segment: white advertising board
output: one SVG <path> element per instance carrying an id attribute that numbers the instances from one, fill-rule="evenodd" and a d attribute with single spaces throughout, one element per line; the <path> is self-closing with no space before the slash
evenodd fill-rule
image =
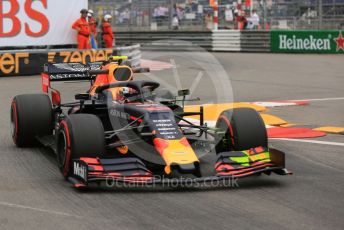
<path id="1" fill-rule="evenodd" d="M 76 32 L 71 27 L 74 21 L 80 17 L 80 10 L 88 7 L 88 0 L 0 0 L 0 47 L 21 46 L 38 46 L 53 45 L 76 44 Z"/>

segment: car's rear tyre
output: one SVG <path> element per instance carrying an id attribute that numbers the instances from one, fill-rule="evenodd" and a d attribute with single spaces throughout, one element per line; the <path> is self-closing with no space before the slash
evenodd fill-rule
<path id="1" fill-rule="evenodd" d="M 37 136 L 44 135 L 48 135 L 52 134 L 53 128 L 53 120 L 52 105 L 49 96 L 44 94 L 28 94 L 24 95 L 19 95 L 14 98 L 11 105 L 11 132 L 14 143 L 19 147 L 26 147 L 35 145 L 37 142 L 35 138 Z"/>
<path id="2" fill-rule="evenodd" d="M 97 116 L 90 114 L 72 114 L 60 122 L 60 126 L 58 130 L 56 135 L 57 139 L 57 158 L 58 166 L 62 172 L 63 176 L 67 178 L 70 174 L 72 159 L 77 159 L 82 157 L 86 157 L 93 158 L 99 157 L 105 153 L 105 144 L 104 129 L 102 124 L 100 120 Z"/>
<path id="3" fill-rule="evenodd" d="M 267 132 L 263 121 L 259 113 L 253 109 L 247 108 L 236 108 L 238 109 L 233 109 L 222 112 L 218 119 L 216 125 L 216 127 L 226 132 L 220 136 L 217 143 L 216 148 L 217 153 L 229 151 L 240 151 L 258 147 L 267 147 L 268 143 Z"/>

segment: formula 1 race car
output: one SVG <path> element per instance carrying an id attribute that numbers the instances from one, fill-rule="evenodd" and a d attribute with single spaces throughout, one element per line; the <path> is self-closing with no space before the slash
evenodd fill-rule
<path id="1" fill-rule="evenodd" d="M 44 94 L 28 94 L 15 96 L 11 105 L 11 130 L 14 143 L 19 147 L 32 146 L 39 142 L 53 149 L 57 157 L 57 163 L 62 175 L 72 183 L 75 188 L 86 188 L 89 184 L 104 182 L 110 178 L 121 183 L 153 183 L 162 184 L 167 183 L 172 179 L 182 182 L 186 180 L 195 182 L 210 181 L 224 181 L 263 173 L 268 175 L 272 172 L 281 175 L 290 174 L 285 168 L 285 153 L 268 147 L 267 130 L 260 115 L 254 109 L 242 108 L 223 111 L 217 120 L 216 127 L 208 127 L 203 118 L 204 113 L 202 105 L 199 112 L 185 112 L 183 107 L 190 90 L 179 90 L 177 97 L 159 89 L 159 83 L 154 81 L 133 80 L 133 73 L 142 70 L 134 70 L 125 64 L 126 57 L 114 57 L 108 61 L 84 64 L 76 63 L 45 64 L 42 76 L 42 86 Z M 91 81 L 90 89 L 85 93 L 75 95 L 75 102 L 61 103 L 60 92 L 51 87 L 51 83 L 57 81 L 82 81 Z M 198 155 L 207 148 L 214 156 L 210 176 L 202 172 L 202 158 Z M 190 121 L 189 116 L 199 116 L 199 123 L 195 124 Z"/>

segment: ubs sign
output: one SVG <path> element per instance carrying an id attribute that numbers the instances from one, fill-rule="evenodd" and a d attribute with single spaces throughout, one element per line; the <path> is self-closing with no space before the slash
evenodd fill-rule
<path id="1" fill-rule="evenodd" d="M 0 0 L 0 47 L 19 46 L 31 46 L 54 45 L 76 44 L 76 32 L 71 29 L 72 24 L 80 15 L 79 11 L 83 8 L 87 8 L 88 4 L 88 0 Z"/>

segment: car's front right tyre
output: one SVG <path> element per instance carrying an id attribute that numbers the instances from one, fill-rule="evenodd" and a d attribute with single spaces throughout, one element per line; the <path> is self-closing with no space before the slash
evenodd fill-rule
<path id="1" fill-rule="evenodd" d="M 222 112 L 218 119 L 216 124 L 216 128 L 223 131 L 223 134 L 219 136 L 218 142 L 216 146 L 216 153 L 231 151 L 242 151 L 247 150 L 252 148 L 261 147 L 268 148 L 268 142 L 267 131 L 263 120 L 258 112 L 253 109 L 249 108 L 236 108 L 234 109 L 226 110 Z"/>

